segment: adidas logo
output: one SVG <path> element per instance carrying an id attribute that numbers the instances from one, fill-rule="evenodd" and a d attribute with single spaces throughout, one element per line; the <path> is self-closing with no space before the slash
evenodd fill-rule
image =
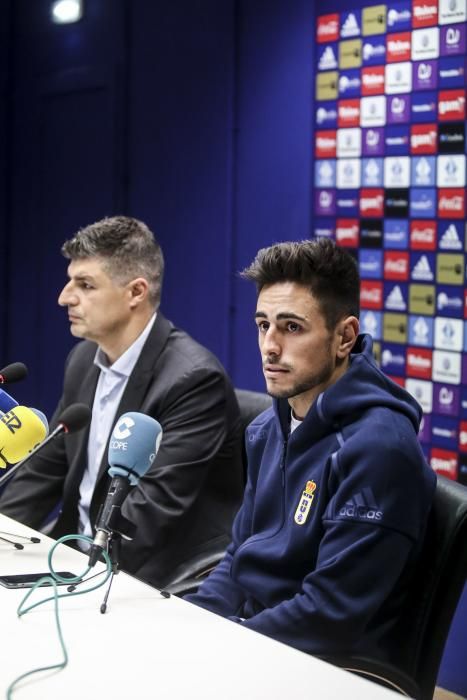
<path id="1" fill-rule="evenodd" d="M 341 38 L 347 38 L 357 36 L 360 34 L 360 29 L 358 23 L 354 14 L 350 12 L 341 28 Z"/>
<path id="2" fill-rule="evenodd" d="M 326 70 L 330 69 L 337 68 L 337 60 L 335 56 L 334 52 L 331 46 L 327 46 L 320 58 L 319 65 L 319 70 Z"/>
<path id="3" fill-rule="evenodd" d="M 451 223 L 446 230 L 442 236 L 439 242 L 440 248 L 444 249 L 453 250 L 462 250 L 462 243 L 459 237 L 455 223 Z"/>
<path id="4" fill-rule="evenodd" d="M 391 291 L 386 299 L 386 302 L 385 306 L 391 310 L 406 311 L 406 303 L 403 296 L 400 286 L 396 285 Z"/>
<path id="5" fill-rule="evenodd" d="M 374 496 L 370 488 L 365 488 L 359 493 L 352 497 L 339 511 L 339 515 L 344 518 L 354 518 L 362 520 L 370 520 L 379 521 L 383 517 L 383 513 L 376 504 Z"/>
<path id="6" fill-rule="evenodd" d="M 428 259 L 426 255 L 422 255 L 416 264 L 412 271 L 412 278 L 416 280 L 429 281 L 433 281 L 434 277 L 433 272 L 431 269 Z"/>

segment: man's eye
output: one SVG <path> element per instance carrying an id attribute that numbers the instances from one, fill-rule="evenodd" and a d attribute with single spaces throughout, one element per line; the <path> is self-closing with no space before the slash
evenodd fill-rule
<path id="1" fill-rule="evenodd" d="M 293 333 L 297 332 L 301 329 L 300 325 L 294 322 L 289 322 L 287 325 L 287 327 L 288 331 Z"/>
<path id="2" fill-rule="evenodd" d="M 268 330 L 269 326 L 269 325 L 267 322 L 263 321 L 264 322 L 259 322 L 257 325 L 259 331 L 264 333 L 265 332 Z"/>

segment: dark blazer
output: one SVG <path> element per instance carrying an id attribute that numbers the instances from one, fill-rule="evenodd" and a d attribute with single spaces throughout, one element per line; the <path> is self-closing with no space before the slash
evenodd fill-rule
<path id="1" fill-rule="evenodd" d="M 121 567 L 158 587 L 166 586 L 177 567 L 194 558 L 215 542 L 228 544 L 233 517 L 239 505 L 243 488 L 239 410 L 233 389 L 222 366 L 213 355 L 184 332 L 176 328 L 159 311 L 157 318 L 128 382 L 114 419 L 129 411 L 137 411 L 150 415 L 159 421 L 163 430 L 163 438 L 155 462 L 136 487 L 131 489 L 122 509 L 123 514 L 138 527 L 133 541 L 122 543 Z M 51 536 L 55 537 L 77 532 L 79 488 L 87 461 L 88 429 L 58 437 L 20 469 L 0 497 L 0 512 L 38 529 L 61 499 L 62 506 Z M 83 402 L 92 408 L 99 370 L 93 363 L 97 345 L 84 340 L 73 348 L 66 362 L 63 395 L 51 421 L 51 427 L 55 426 L 63 409 L 74 402 Z M 109 485 L 107 454 L 105 449 L 90 507 L 91 521 L 94 525 Z"/>

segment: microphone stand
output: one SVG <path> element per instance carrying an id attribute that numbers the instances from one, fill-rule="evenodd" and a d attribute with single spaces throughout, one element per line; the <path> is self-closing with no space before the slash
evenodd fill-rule
<path id="1" fill-rule="evenodd" d="M 119 564 L 121 548 L 121 542 L 122 538 L 120 534 L 116 532 L 111 532 L 108 542 L 108 552 L 112 565 L 110 580 L 102 603 L 100 609 L 101 614 L 105 614 L 107 607 L 107 603 L 114 578 L 120 571 Z"/>

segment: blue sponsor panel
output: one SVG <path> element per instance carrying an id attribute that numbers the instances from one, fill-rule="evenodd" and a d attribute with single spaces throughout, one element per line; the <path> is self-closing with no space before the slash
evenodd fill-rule
<path id="1" fill-rule="evenodd" d="M 365 249 L 359 249 L 359 269 L 361 278 L 366 279 L 378 279 L 382 277 L 383 267 L 383 250 Z"/>
<path id="2" fill-rule="evenodd" d="M 318 102 L 315 111 L 315 124 L 318 128 L 323 130 L 328 129 L 335 129 L 337 126 L 338 113 L 337 108 L 337 101 Z"/>
<path id="3" fill-rule="evenodd" d="M 408 309 L 408 284 L 403 282 L 395 281 L 385 281 L 383 288 L 383 299 L 384 309 L 387 311 L 394 312 L 407 313 Z"/>
<path id="4" fill-rule="evenodd" d="M 412 4 L 409 0 L 401 1 L 395 1 L 387 3 L 387 16 L 386 20 L 387 28 L 387 32 L 401 32 L 410 30 L 412 26 Z"/>
<path id="5" fill-rule="evenodd" d="M 409 155 L 410 139 L 409 125 L 391 125 L 386 127 L 384 137 L 384 148 L 386 156 Z"/>
<path id="6" fill-rule="evenodd" d="M 450 285 L 438 285 L 436 288 L 436 313 L 442 316 L 447 316 L 455 318 L 463 318 L 464 306 L 464 295 L 462 286 Z"/>
<path id="7" fill-rule="evenodd" d="M 390 375 L 405 376 L 406 366 L 406 349 L 405 345 L 385 343 L 383 341 L 381 348 L 381 368 L 385 373 Z"/>
<path id="8" fill-rule="evenodd" d="M 435 282 L 436 270 L 436 263 L 435 254 L 422 251 L 410 252 L 410 279 L 412 282 L 431 283 Z"/>
<path id="9" fill-rule="evenodd" d="M 314 237 L 319 238 L 327 238 L 335 240 L 335 236 L 336 224 L 334 219 L 329 219 L 319 218 L 314 220 L 313 229 L 313 233 Z"/>
<path id="10" fill-rule="evenodd" d="M 317 55 L 317 66 L 319 71 L 336 70 L 338 69 L 338 48 L 337 43 L 326 43 L 324 44 L 318 44 Z"/>
<path id="11" fill-rule="evenodd" d="M 437 196 L 435 188 L 412 188 L 410 192 L 410 216 L 413 218 L 427 218 L 431 219 L 436 217 L 437 203 Z"/>
<path id="12" fill-rule="evenodd" d="M 457 451 L 458 447 L 458 421 L 454 418 L 447 416 L 443 416 L 436 414 L 432 414 L 431 426 L 432 442 L 435 445 L 449 450 L 453 450 Z"/>
<path id="13" fill-rule="evenodd" d="M 363 333 L 368 333 L 376 340 L 381 340 L 382 336 L 382 315 L 380 311 L 366 310 L 362 310 L 360 314 L 360 331 Z"/>
<path id="14" fill-rule="evenodd" d="M 438 223 L 438 246 L 439 250 L 444 252 L 446 251 L 461 252 L 464 250 L 465 238 L 465 222 L 461 220 L 450 220 L 440 219 Z"/>
<path id="15" fill-rule="evenodd" d="M 362 41 L 362 65 L 364 66 L 381 65 L 385 63 L 386 57 L 386 39 L 385 35 L 379 35 L 375 36 L 366 36 Z"/>
<path id="16" fill-rule="evenodd" d="M 353 9 L 348 11 L 343 11 L 340 16 L 340 35 L 341 39 L 349 39 L 361 36 L 362 23 L 361 25 L 361 10 L 357 9 Z"/>
<path id="17" fill-rule="evenodd" d="M 384 226 L 383 235 L 384 247 L 388 249 L 407 249 L 409 241 L 409 223 L 407 219 L 388 219 L 390 218 L 384 220 Z"/>
<path id="18" fill-rule="evenodd" d="M 467 321 L 464 321 L 464 344 L 463 348 L 464 352 L 467 352 Z"/>
<path id="19" fill-rule="evenodd" d="M 454 56 L 439 59 L 438 68 L 438 85 L 440 89 L 463 88 L 466 83 L 466 60 L 465 56 Z"/>
<path id="20" fill-rule="evenodd" d="M 336 184 L 336 161 L 333 159 L 327 159 L 319 160 L 315 160 L 315 186 L 321 188 L 335 188 Z"/>
<path id="21" fill-rule="evenodd" d="M 384 165 L 383 158 L 362 158 L 362 169 L 361 174 L 363 187 L 383 187 Z"/>
<path id="22" fill-rule="evenodd" d="M 429 348 L 433 347 L 434 337 L 434 320 L 431 316 L 417 315 L 409 315 L 409 344 Z"/>
<path id="23" fill-rule="evenodd" d="M 338 94 L 340 99 L 359 97 L 361 89 L 361 84 L 360 69 L 350 69 L 352 70 L 341 71 L 339 75 L 338 84 Z"/>
<path id="24" fill-rule="evenodd" d="M 436 156 L 423 155 L 421 156 L 415 156 L 411 158 L 411 184 L 415 187 L 434 187 L 436 184 Z"/>
<path id="25" fill-rule="evenodd" d="M 350 190 L 337 190 L 336 205 L 337 216 L 343 218 L 351 218 L 359 215 L 359 190 Z"/>
<path id="26" fill-rule="evenodd" d="M 414 92 L 412 96 L 411 105 L 411 121 L 421 123 L 430 123 L 437 120 L 438 112 L 438 96 L 436 92 L 432 91 L 425 91 L 421 92 Z"/>

